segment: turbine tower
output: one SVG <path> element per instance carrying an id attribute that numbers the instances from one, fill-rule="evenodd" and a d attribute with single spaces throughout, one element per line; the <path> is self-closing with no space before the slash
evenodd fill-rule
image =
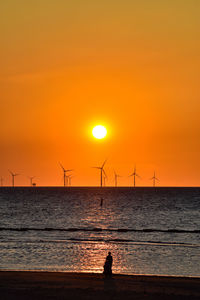
<path id="1" fill-rule="evenodd" d="M 157 183 L 155 182 L 160 180 L 156 177 L 155 170 L 154 172 L 154 176 L 149 180 L 153 180 L 153 186 L 154 188 L 156 184 Z"/>
<path id="2" fill-rule="evenodd" d="M 92 167 L 100 170 L 100 187 L 104 186 L 103 185 L 103 173 L 105 177 L 107 177 L 104 169 L 104 166 L 107 160 L 105 160 L 101 167 Z"/>
<path id="3" fill-rule="evenodd" d="M 104 174 L 103 179 L 103 186 L 107 186 L 106 185 L 107 176 L 104 170 L 104 172 L 103 176 Z"/>
<path id="4" fill-rule="evenodd" d="M 75 176 L 69 175 L 67 177 L 69 187 L 70 185 L 71 187 L 72 178 Z"/>
<path id="5" fill-rule="evenodd" d="M 122 177 L 116 173 L 114 169 L 114 173 L 115 179 L 114 177 L 115 181 L 115 187 L 119 186 L 118 185 L 118 179 L 117 181 L 118 177 Z"/>
<path id="6" fill-rule="evenodd" d="M 65 180 L 67 176 L 66 173 L 74 170 L 72 169 L 66 169 L 61 165 L 63 164 L 59 163 L 63 171 L 64 187 L 66 186 L 66 181 Z M 67 185 L 68 183 L 68 177 L 67 179 Z"/>
<path id="7" fill-rule="evenodd" d="M 33 186 L 33 179 L 36 177 L 34 176 L 30 177 L 29 175 L 28 177 L 30 180 L 30 186 Z"/>
<path id="8" fill-rule="evenodd" d="M 136 172 L 136 167 L 134 167 L 134 171 L 129 177 L 133 176 L 134 178 L 134 188 L 136 185 L 136 177 L 141 178 Z"/>
<path id="9" fill-rule="evenodd" d="M 12 177 L 12 185 L 14 188 L 14 180 L 16 176 L 20 175 L 21 174 L 13 173 L 13 172 L 9 170 L 10 173 Z"/>

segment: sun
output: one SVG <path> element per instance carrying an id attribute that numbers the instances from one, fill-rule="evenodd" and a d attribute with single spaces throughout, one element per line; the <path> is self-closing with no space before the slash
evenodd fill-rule
<path id="1" fill-rule="evenodd" d="M 103 139 L 107 134 L 107 129 L 102 125 L 98 125 L 94 127 L 92 131 L 93 136 L 98 139 Z"/>

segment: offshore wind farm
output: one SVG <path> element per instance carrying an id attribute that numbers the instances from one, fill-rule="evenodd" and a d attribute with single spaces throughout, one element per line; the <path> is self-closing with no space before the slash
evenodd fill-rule
<path id="1" fill-rule="evenodd" d="M 60 166 L 63 172 L 63 186 L 66 187 L 72 186 L 72 179 L 74 176 L 75 169 L 65 169 L 61 163 L 59 163 Z M 109 179 L 105 171 L 104 167 L 107 161 L 107 159 L 106 159 L 101 166 L 97 167 L 92 167 L 92 168 L 100 170 L 100 187 L 104 187 L 106 185 L 105 181 Z M 112 176 L 110 179 L 109 186 L 115 186 L 115 187 L 119 186 L 118 183 L 118 178 L 122 177 L 121 175 L 117 174 L 114 169 L 114 181 L 112 180 Z M 134 172 L 130 175 L 125 177 L 133 177 L 133 187 L 136 187 L 136 177 L 140 179 L 142 179 L 136 172 L 136 165 L 134 168 Z M 21 174 L 15 173 L 14 173 L 9 170 L 9 174 L 10 173 L 12 177 L 11 178 L 10 184 L 12 187 L 16 186 L 15 183 L 15 177 Z M 32 180 L 36 177 L 34 176 L 27 176 L 28 179 L 29 177 L 30 182 L 29 186 L 35 187 L 36 183 Z M 160 180 L 155 176 L 155 170 L 154 172 L 154 176 L 150 179 L 153 180 L 153 187 L 157 186 L 156 185 L 156 182 Z M 1 177 L 1 186 L 7 186 L 3 185 L 3 177 Z M 7 185 L 8 186 L 9 186 L 9 182 Z M 20 185 L 23 186 L 27 186 L 25 185 Z M 89 186 L 89 183 L 88 185 L 85 186 Z"/>

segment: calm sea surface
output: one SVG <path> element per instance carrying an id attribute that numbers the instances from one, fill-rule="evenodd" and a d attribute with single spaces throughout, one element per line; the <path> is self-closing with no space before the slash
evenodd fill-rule
<path id="1" fill-rule="evenodd" d="M 102 272 L 104 261 L 108 251 L 111 251 L 114 259 L 113 272 L 125 274 L 157 274 L 191 276 L 200 276 L 200 188 L 88 188 L 21 188 L 15 188 L 1 187 L 0 195 L 0 269 L 37 270 L 88 272 Z"/>

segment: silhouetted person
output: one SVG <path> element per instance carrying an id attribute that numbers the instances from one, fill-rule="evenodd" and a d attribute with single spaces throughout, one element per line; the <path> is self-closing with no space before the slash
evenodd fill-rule
<path id="1" fill-rule="evenodd" d="M 106 260 L 104 266 L 104 270 L 103 274 L 106 276 L 112 276 L 112 267 L 113 259 L 111 255 L 111 252 L 109 252 L 107 258 L 106 256 Z"/>

